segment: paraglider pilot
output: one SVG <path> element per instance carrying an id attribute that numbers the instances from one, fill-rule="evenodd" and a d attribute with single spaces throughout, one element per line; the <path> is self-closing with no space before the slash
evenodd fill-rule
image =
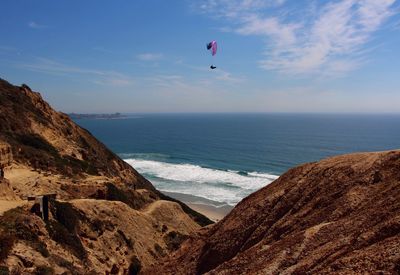
<path id="1" fill-rule="evenodd" d="M 214 41 L 208 42 L 206 46 L 207 46 L 207 50 L 210 50 L 213 57 L 217 52 L 217 42 L 213 40 Z M 210 67 L 212 70 L 216 68 L 216 66 L 212 65 Z"/>

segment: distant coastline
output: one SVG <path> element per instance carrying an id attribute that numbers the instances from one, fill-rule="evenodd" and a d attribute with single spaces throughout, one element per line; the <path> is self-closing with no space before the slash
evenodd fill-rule
<path id="1" fill-rule="evenodd" d="M 72 119 L 113 119 L 126 118 L 127 116 L 117 112 L 118 113 L 106 114 L 84 114 L 72 113 L 68 113 L 68 116 Z"/>

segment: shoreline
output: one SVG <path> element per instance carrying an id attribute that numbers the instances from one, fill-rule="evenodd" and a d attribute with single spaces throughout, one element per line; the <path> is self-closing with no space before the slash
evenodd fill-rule
<path id="1" fill-rule="evenodd" d="M 192 195 L 180 193 L 164 191 L 160 191 L 164 194 L 180 201 L 184 203 L 194 210 L 204 215 L 214 222 L 218 221 L 225 217 L 234 207 L 225 203 L 211 200 L 205 198 L 199 197 Z"/>
<path id="2" fill-rule="evenodd" d="M 221 207 L 217 207 L 212 205 L 202 204 L 200 203 L 184 202 L 186 204 L 191 208 L 196 211 L 205 216 L 211 220 L 215 222 L 217 222 L 221 220 L 227 215 L 228 215 L 230 211 L 235 207 L 228 205 L 226 205 Z"/>

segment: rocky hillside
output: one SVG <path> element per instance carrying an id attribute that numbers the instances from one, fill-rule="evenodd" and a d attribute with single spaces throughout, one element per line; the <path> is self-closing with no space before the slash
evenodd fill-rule
<path id="1" fill-rule="evenodd" d="M 334 157 L 315 163 L 310 163 L 291 169 L 276 181 L 241 201 L 228 216 L 218 223 L 186 241 L 178 251 L 166 258 L 163 264 L 148 269 L 143 274 L 329 274 L 400 274 L 400 150 L 391 152 L 363 153 Z"/>
<path id="2" fill-rule="evenodd" d="M 14 169 L 7 174 L 17 182 L 14 188 L 19 195 L 25 197 L 33 193 L 48 192 L 58 193 L 59 198 L 105 198 L 110 182 L 128 193 L 135 189 L 148 189 L 154 198 L 160 198 L 178 202 L 189 215 L 202 225 L 210 224 L 211 221 L 195 212 L 183 204 L 158 192 L 149 181 L 142 176 L 133 168 L 112 152 L 86 130 L 77 125 L 65 114 L 55 111 L 47 102 L 43 100 L 40 94 L 31 90 L 27 85 L 15 86 L 0 78 L 0 143 L 4 143 L 11 147 L 15 165 Z"/>
<path id="3" fill-rule="evenodd" d="M 177 249 L 181 242 L 201 227 L 186 215 L 178 204 L 162 200 L 158 200 L 142 209 L 136 210 L 123 202 L 86 199 L 78 199 L 66 202 L 57 201 L 51 205 L 51 219 L 46 222 L 29 210 L 32 206 L 28 205 L 18 208 L 14 208 L 4 213 L 0 220 L 0 274 L 6 270 L 12 274 L 137 274 L 141 268 L 159 262 L 162 257 Z"/>
<path id="4" fill-rule="evenodd" d="M 0 79 L 0 162 L 5 178 L 0 180 L 0 274 L 137 274 L 139 270 L 157 262 L 164 256 L 178 248 L 180 243 L 189 236 L 195 234 L 200 227 L 212 223 L 207 218 L 192 210 L 181 202 L 169 198 L 158 191 L 148 181 L 91 135 L 89 132 L 75 124 L 67 115 L 55 111 L 42 98 L 39 93 L 32 91 L 26 84 L 19 87 Z M 50 200 L 49 220 L 43 220 L 39 201 L 27 201 L 27 197 L 37 197 L 48 193 L 56 194 L 56 201 Z"/>
<path id="5" fill-rule="evenodd" d="M 149 189 L 154 189 L 150 183 L 146 180 L 130 166 L 109 150 L 86 130 L 78 126 L 66 115 L 52 109 L 48 103 L 43 100 L 40 94 L 31 90 L 27 85 L 15 86 L 1 79 L 0 80 L 0 139 L 10 144 L 16 161 L 37 169 L 55 172 L 69 176 L 75 176 L 84 174 L 99 175 L 119 178 L 125 182 Z"/>

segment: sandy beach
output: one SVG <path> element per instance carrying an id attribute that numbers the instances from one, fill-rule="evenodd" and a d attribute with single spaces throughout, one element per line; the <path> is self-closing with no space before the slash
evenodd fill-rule
<path id="1" fill-rule="evenodd" d="M 196 211 L 206 216 L 213 221 L 217 222 L 226 216 L 233 208 L 233 206 L 199 197 L 193 195 L 171 192 L 164 192 L 163 193 L 171 197 L 179 200 L 183 202 Z"/>
<path id="2" fill-rule="evenodd" d="M 194 210 L 206 216 L 211 220 L 215 222 L 217 222 L 224 218 L 233 208 L 232 206 L 227 205 L 219 207 L 218 207 L 211 205 L 202 204 L 186 202 L 186 204 Z"/>

